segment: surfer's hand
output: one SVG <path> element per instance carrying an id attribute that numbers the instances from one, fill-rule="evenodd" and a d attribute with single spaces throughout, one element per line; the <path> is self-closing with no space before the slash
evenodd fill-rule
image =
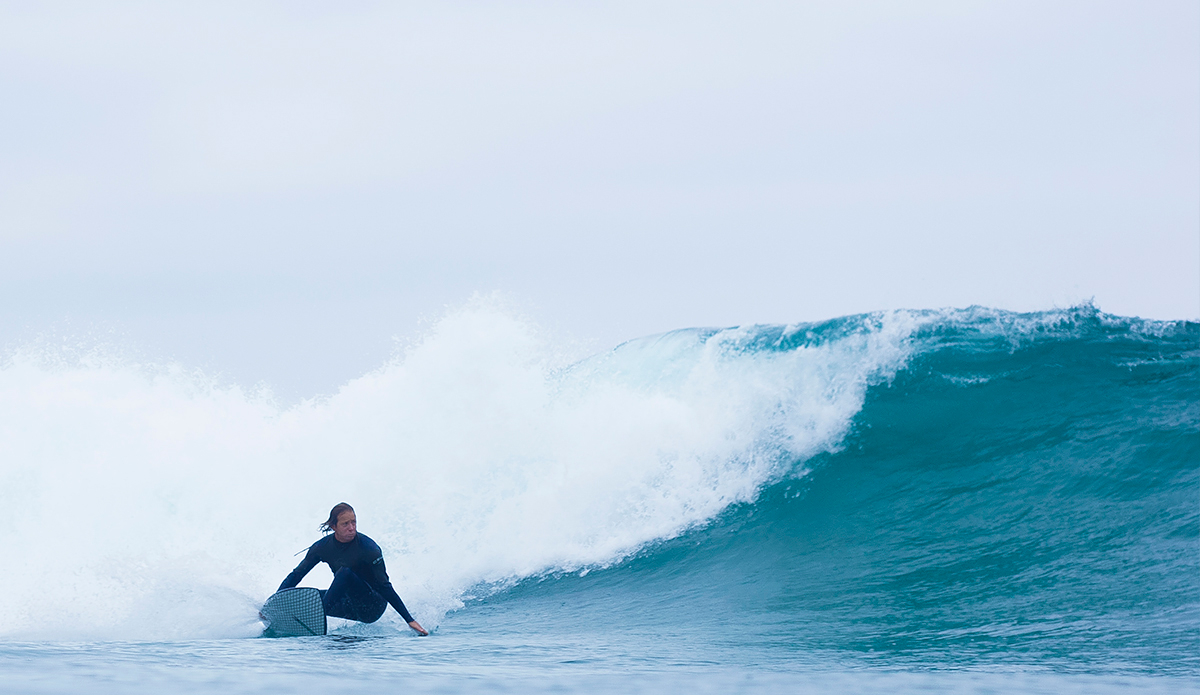
<path id="1" fill-rule="evenodd" d="M 409 627 L 415 631 L 421 636 L 428 636 L 429 633 L 415 620 L 408 623 Z"/>

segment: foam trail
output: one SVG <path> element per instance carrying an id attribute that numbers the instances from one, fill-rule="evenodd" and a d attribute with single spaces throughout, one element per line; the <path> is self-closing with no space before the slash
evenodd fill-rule
<path id="1" fill-rule="evenodd" d="M 19 513 L 0 547 L 10 562 L 0 604 L 0 638 L 185 638 L 256 634 L 255 607 L 298 561 L 291 555 L 316 539 L 315 527 L 332 504 L 347 499 L 358 509 L 361 530 L 383 545 L 393 582 L 417 617 L 431 627 L 460 604 L 465 591 L 552 570 L 571 570 L 614 563 L 643 545 L 703 523 L 734 502 L 752 499 L 767 481 L 798 472 L 797 463 L 817 452 L 838 446 L 872 381 L 889 378 L 907 359 L 915 318 L 901 313 L 863 317 L 832 339 L 764 346 L 762 329 L 688 330 L 636 341 L 572 366 L 559 365 L 535 328 L 484 301 L 443 318 L 423 341 L 378 370 L 349 383 L 333 396 L 280 410 L 267 395 L 216 384 L 194 373 L 96 358 L 55 365 L 42 354 L 18 351 L 0 367 L 0 504 Z M 396 629 L 400 619 L 390 613 L 375 630 Z"/>

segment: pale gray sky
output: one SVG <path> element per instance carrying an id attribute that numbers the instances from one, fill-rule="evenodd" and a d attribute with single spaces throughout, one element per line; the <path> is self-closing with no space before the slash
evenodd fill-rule
<path id="1" fill-rule="evenodd" d="M 247 384 L 265 380 L 286 397 L 319 394 L 379 364 L 420 322 L 478 292 L 500 291 L 545 326 L 605 348 L 625 339 L 685 326 L 807 321 L 878 309 L 981 305 L 1032 311 L 1094 299 L 1105 312 L 1160 318 L 1200 318 L 1200 5 L 1194 2 L 520 2 L 291 2 L 2 3 L 0 18 L 0 344 L 9 348 L 39 333 L 114 333 L 147 354 L 217 371 Z"/>

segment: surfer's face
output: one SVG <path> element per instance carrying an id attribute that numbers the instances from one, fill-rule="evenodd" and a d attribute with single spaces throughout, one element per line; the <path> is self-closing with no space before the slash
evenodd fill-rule
<path id="1" fill-rule="evenodd" d="M 354 511 L 343 511 L 339 516 L 334 531 L 335 538 L 338 542 L 347 543 L 353 540 L 356 535 L 356 517 Z"/>

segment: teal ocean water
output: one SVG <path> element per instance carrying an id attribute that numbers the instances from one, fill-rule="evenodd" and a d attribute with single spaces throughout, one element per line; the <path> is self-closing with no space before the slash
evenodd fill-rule
<path id="1" fill-rule="evenodd" d="M 1028 315 L 980 308 L 851 316 L 822 323 L 678 331 L 636 340 L 584 359 L 559 359 L 534 329 L 502 312 L 482 306 L 449 317 L 405 354 L 329 397 L 291 406 L 172 367 L 130 364 L 110 355 L 10 354 L 0 371 L 2 501 L 8 509 L 41 510 L 4 539 L 8 589 L 0 606 L 0 692 L 307 692 L 339 687 L 402 687 L 420 692 L 775 692 L 1200 692 L 1200 324 L 1116 317 L 1084 306 Z M 433 636 L 416 639 L 392 613 L 375 625 L 336 624 L 328 637 L 259 640 L 255 609 L 294 564 L 328 507 L 345 498 L 357 506 L 361 530 L 381 543 L 396 588 Z M 113 526 L 88 522 L 112 507 L 131 511 Z"/>

